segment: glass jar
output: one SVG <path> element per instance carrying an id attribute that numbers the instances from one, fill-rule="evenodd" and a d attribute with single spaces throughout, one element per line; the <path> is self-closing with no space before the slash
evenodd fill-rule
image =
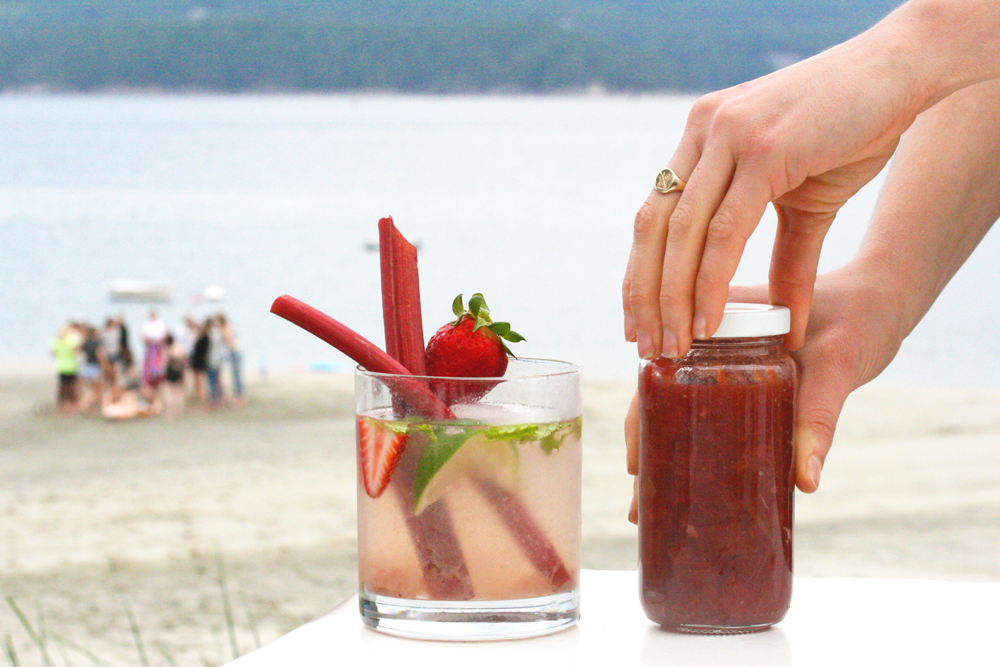
<path id="1" fill-rule="evenodd" d="M 763 630 L 780 621 L 788 610 L 792 586 L 793 456 L 792 448 L 796 368 L 780 340 L 789 330 L 790 316 L 788 308 L 753 304 L 727 304 L 721 326 L 711 339 L 694 341 L 690 353 L 679 359 L 660 358 L 642 362 L 639 375 L 639 443 L 638 510 L 641 602 L 647 617 L 668 629 L 695 633 L 726 634 Z"/>

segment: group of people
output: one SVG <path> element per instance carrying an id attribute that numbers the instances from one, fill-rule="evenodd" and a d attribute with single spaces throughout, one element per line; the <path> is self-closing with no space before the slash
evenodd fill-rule
<path id="1" fill-rule="evenodd" d="M 153 308 L 139 329 L 137 342 L 141 357 L 135 357 L 129 328 L 123 315 L 107 317 L 102 329 L 79 318 L 65 324 L 51 345 L 58 372 L 57 406 L 61 412 L 84 412 L 97 409 L 107 419 L 120 419 L 156 415 L 177 416 L 189 401 L 208 408 L 222 405 L 227 394 L 236 405 L 242 403 L 244 393 L 240 353 L 235 332 L 226 315 L 219 313 L 199 322 L 189 315 L 182 325 L 172 330 Z M 224 386 L 223 371 L 228 366 L 231 385 Z"/>

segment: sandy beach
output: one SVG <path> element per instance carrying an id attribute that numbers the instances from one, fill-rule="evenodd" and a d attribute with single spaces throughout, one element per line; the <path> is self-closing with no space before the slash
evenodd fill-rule
<path id="1" fill-rule="evenodd" d="M 209 412 L 192 408 L 173 420 L 151 418 L 113 424 L 94 415 L 60 415 L 54 409 L 55 377 L 47 368 L 9 362 L 0 365 L 0 594 L 0 632 L 5 662 L 13 652 L 20 665 L 85 665 L 219 665 L 270 641 L 330 609 L 356 588 L 353 379 L 345 375 L 296 373 L 252 379 L 246 405 Z M 795 574 L 804 577 L 876 577 L 1000 581 L 1000 391 L 900 389 L 879 386 L 861 389 L 848 403 L 817 495 L 797 495 Z M 585 387 L 583 564 L 587 568 L 632 569 L 636 563 L 635 529 L 626 519 L 632 480 L 625 472 L 621 422 L 633 389 L 627 382 L 588 382 Z"/>

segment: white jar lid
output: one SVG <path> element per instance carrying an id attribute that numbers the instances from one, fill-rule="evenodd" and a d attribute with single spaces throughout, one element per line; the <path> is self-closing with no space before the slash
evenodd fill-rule
<path id="1" fill-rule="evenodd" d="M 790 310 L 786 307 L 763 304 L 741 303 L 727 303 L 721 323 L 711 338 L 736 338 L 784 335 L 790 331 Z"/>

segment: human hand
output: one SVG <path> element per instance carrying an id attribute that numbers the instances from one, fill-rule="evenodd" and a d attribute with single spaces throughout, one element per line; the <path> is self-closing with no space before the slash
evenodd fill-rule
<path id="1" fill-rule="evenodd" d="M 799 370 L 794 447 L 795 482 L 800 491 L 811 493 L 818 489 L 820 473 L 832 444 L 838 418 L 849 394 L 878 375 L 894 357 L 908 330 L 903 328 L 897 287 L 876 272 L 863 269 L 855 263 L 836 271 L 820 276 L 816 283 L 814 306 L 803 346 L 793 354 Z M 638 475 L 638 398 L 635 394 L 624 422 L 628 473 Z M 733 287 L 728 294 L 728 301 L 767 303 L 768 286 L 751 287 Z M 634 492 L 628 519 L 637 523 L 637 496 Z"/>
<path id="2" fill-rule="evenodd" d="M 692 338 L 707 338 L 720 324 L 728 289 L 749 236 L 756 227 L 770 201 L 776 206 L 778 223 L 769 278 L 769 302 L 790 307 L 793 323 L 785 345 L 794 350 L 803 344 L 821 246 L 826 233 L 842 205 L 881 170 L 894 151 L 900 136 L 928 101 L 915 95 L 911 80 L 879 59 L 869 37 L 864 35 L 806 61 L 748 83 L 701 97 L 692 108 L 684 134 L 668 165 L 688 183 L 682 192 L 663 195 L 653 190 L 635 217 L 633 245 L 622 289 L 626 340 L 636 341 L 641 358 L 680 357 L 689 349 Z"/>

